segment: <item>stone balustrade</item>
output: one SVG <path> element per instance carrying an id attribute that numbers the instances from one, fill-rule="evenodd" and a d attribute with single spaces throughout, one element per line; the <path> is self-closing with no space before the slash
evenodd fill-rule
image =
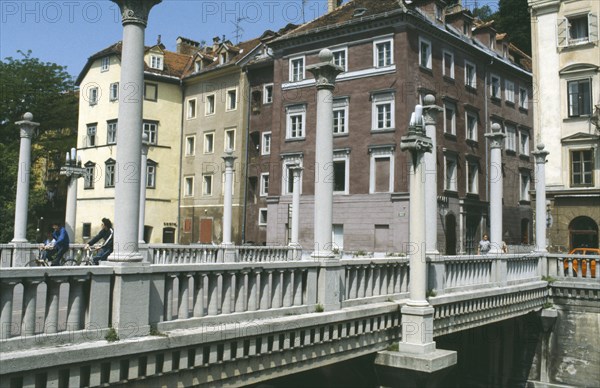
<path id="1" fill-rule="evenodd" d="M 600 259 L 600 255 L 581 255 L 559 254 L 547 254 L 547 259 L 548 267 L 547 271 L 549 276 L 562 280 L 588 279 L 595 279 L 596 282 L 600 282 L 600 267 L 598 267 Z"/>
<path id="2" fill-rule="evenodd" d="M 340 261 L 344 269 L 344 282 L 345 286 L 344 301 L 343 306 L 350 306 L 364 303 L 367 297 L 371 302 L 376 301 L 384 301 L 390 299 L 402 299 L 408 297 L 408 289 L 409 259 L 405 257 L 399 258 L 369 259 L 343 259 Z"/>
<path id="3" fill-rule="evenodd" d="M 148 245 L 148 255 L 150 263 L 155 264 L 190 264 L 213 263 L 217 262 L 220 247 L 216 245 L 184 245 L 162 244 Z"/>

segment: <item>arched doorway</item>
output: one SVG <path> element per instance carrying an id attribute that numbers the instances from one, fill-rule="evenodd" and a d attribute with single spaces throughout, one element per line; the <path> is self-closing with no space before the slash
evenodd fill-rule
<path id="1" fill-rule="evenodd" d="M 598 225 L 591 217 L 581 216 L 573 219 L 569 225 L 569 236 L 570 250 L 576 248 L 583 247 L 598 248 Z"/>
<path id="2" fill-rule="evenodd" d="M 446 247 L 445 251 L 446 255 L 456 255 L 456 218 L 454 214 L 450 213 L 445 216 L 445 225 L 446 243 Z"/>

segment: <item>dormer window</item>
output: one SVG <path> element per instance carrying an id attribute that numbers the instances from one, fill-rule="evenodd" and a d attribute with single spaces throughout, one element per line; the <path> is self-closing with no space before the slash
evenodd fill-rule
<path id="1" fill-rule="evenodd" d="M 443 16 L 444 12 L 442 7 L 438 4 L 436 4 L 435 7 L 435 15 L 437 20 L 442 21 L 443 21 Z"/>
<path id="2" fill-rule="evenodd" d="M 220 54 L 219 57 L 220 64 L 225 64 L 227 61 L 227 54 L 228 53 L 224 52 Z"/>
<path id="3" fill-rule="evenodd" d="M 490 48 L 491 50 L 495 50 L 496 46 L 496 37 L 494 33 L 490 33 Z"/>
<path id="4" fill-rule="evenodd" d="M 194 64 L 194 68 L 195 72 L 197 72 L 201 70 L 202 68 L 202 61 L 200 60 L 196 60 Z"/>
<path id="5" fill-rule="evenodd" d="M 163 70 L 163 57 L 158 55 L 151 55 L 150 58 L 150 66 L 152 69 Z"/>
<path id="6" fill-rule="evenodd" d="M 466 36 L 470 37 L 471 33 L 471 24 L 467 22 L 466 21 L 463 25 L 463 34 Z"/>

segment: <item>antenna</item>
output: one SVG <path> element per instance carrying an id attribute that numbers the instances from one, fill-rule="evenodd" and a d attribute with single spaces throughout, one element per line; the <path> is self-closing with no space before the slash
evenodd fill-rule
<path id="1" fill-rule="evenodd" d="M 238 17 L 234 23 L 235 28 L 234 32 L 234 36 L 236 41 L 236 45 L 238 44 L 243 34 L 244 30 L 241 26 L 241 22 L 247 19 L 247 17 Z"/>
<path id="2" fill-rule="evenodd" d="M 306 22 L 305 17 L 305 7 L 307 0 L 302 0 L 302 5 L 301 9 L 302 17 L 303 25 Z"/>

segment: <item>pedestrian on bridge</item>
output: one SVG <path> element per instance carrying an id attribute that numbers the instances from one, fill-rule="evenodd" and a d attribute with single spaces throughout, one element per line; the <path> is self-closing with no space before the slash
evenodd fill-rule
<path id="1" fill-rule="evenodd" d="M 84 249 L 90 249 L 90 246 L 94 244 L 102 239 L 104 243 L 96 250 L 100 251 L 94 256 L 93 260 L 95 265 L 98 265 L 100 261 L 104 261 L 107 260 L 109 255 L 113 252 L 114 232 L 110 219 L 106 218 L 102 218 L 101 230 L 96 236 L 87 242 Z"/>

